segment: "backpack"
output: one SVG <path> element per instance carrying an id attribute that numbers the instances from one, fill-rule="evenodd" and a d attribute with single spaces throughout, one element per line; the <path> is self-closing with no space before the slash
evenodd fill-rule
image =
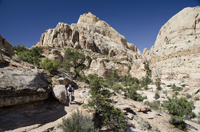
<path id="1" fill-rule="evenodd" d="M 73 91 L 71 86 L 70 88 L 69 86 L 68 92 L 72 92 Z"/>

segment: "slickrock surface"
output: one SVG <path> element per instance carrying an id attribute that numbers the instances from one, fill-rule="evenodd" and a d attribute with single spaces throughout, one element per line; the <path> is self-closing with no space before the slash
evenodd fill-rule
<path id="1" fill-rule="evenodd" d="M 162 79 L 163 83 L 168 80 L 178 80 L 185 83 L 185 85 L 194 86 L 200 86 L 200 6 L 192 8 L 190 7 L 184 9 L 175 15 L 167 22 L 163 25 L 159 32 L 154 46 L 148 51 L 144 48 L 143 55 L 146 59 L 150 61 L 150 67 L 152 70 L 152 75 L 153 79 L 158 77 Z M 177 82 L 177 85 L 182 85 L 182 84 Z"/>

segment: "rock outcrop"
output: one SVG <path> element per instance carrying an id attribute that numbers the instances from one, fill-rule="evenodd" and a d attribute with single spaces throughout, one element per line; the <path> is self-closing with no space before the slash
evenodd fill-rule
<path id="1" fill-rule="evenodd" d="M 200 86 L 200 57 L 200 7 L 196 7 L 192 8 L 189 7 L 184 9 L 172 17 L 167 23 L 163 25 L 159 32 L 154 46 L 148 51 L 145 48 L 143 55 L 146 59 L 150 61 L 150 67 L 152 71 L 152 79 L 161 78 L 161 82 L 173 80 L 178 80 L 181 82 L 176 85 L 182 85 L 181 83 L 184 83 L 186 87 L 187 85 L 192 86 Z"/>
<path id="2" fill-rule="evenodd" d="M 86 63 L 88 69 L 86 74 L 89 73 L 95 73 L 93 74 L 99 73 L 98 75 L 102 76 L 107 77 L 111 76 L 112 72 L 112 68 L 116 68 L 121 67 L 119 75 L 124 75 L 129 73 L 131 66 L 124 65 L 124 63 L 130 63 L 138 59 L 142 59 L 142 55 L 135 45 L 128 43 L 127 42 L 124 36 L 121 35 L 107 23 L 101 20 L 91 13 L 81 15 L 77 23 L 78 24 L 73 24 L 69 25 L 65 23 L 61 23 L 59 22 L 55 29 L 49 29 L 44 33 L 42 35 L 40 40 L 36 46 L 43 46 L 49 48 L 56 48 L 62 50 L 65 48 L 70 47 L 70 48 L 86 50 L 95 55 L 88 54 L 86 60 L 85 65 Z M 119 63 L 112 64 L 108 64 L 105 60 L 115 60 L 116 57 L 120 61 L 124 61 L 122 65 Z M 60 54 L 56 56 L 52 53 L 48 52 L 47 57 L 52 58 L 56 58 L 61 59 Z M 103 59 L 98 61 L 94 60 L 97 56 L 98 59 L 100 55 L 104 55 Z M 64 51 L 61 51 L 61 55 L 64 56 Z M 112 57 L 114 59 L 108 59 Z M 117 65 L 117 67 L 116 67 L 113 65 Z M 122 68 L 125 67 L 125 70 Z"/>
<path id="3" fill-rule="evenodd" d="M 45 77 L 44 76 L 36 67 L 30 64 L 26 63 L 26 65 L 15 62 L 8 58 L 3 58 L 5 59 L 5 63 L 1 64 L 0 69 L 0 107 L 9 106 L 15 105 L 28 103 L 47 99 L 49 95 L 50 89 L 48 88 L 48 84 Z"/>
<path id="4" fill-rule="evenodd" d="M 12 54 L 12 46 L 9 41 L 8 41 L 5 39 L 0 35 L 0 48 L 1 52 L 5 52 L 4 53 L 9 55 L 10 57 Z"/>
<path id="5" fill-rule="evenodd" d="M 53 96 L 60 102 L 65 105 L 67 102 L 67 92 L 65 86 L 66 85 L 55 85 L 53 88 Z"/>

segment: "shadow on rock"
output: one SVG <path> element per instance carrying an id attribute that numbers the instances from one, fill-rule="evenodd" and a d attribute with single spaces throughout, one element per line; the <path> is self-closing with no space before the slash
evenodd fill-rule
<path id="1" fill-rule="evenodd" d="M 22 127 L 29 126 L 33 125 L 38 124 L 42 125 L 47 123 L 52 122 L 62 117 L 67 114 L 65 110 L 64 109 L 64 105 L 62 105 L 53 99 L 49 99 L 45 101 L 35 102 L 36 103 L 22 105 L 9 107 L 5 107 L 0 109 L 0 131 L 11 130 L 16 129 Z"/>

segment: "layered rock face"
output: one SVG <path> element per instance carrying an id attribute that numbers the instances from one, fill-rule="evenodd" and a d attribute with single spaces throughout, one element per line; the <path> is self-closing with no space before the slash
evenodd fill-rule
<path id="1" fill-rule="evenodd" d="M 69 25 L 65 23 L 60 23 L 53 29 L 49 29 L 44 33 L 43 33 L 41 37 L 40 42 L 38 42 L 36 46 L 41 46 L 57 48 L 71 47 L 71 48 L 87 50 L 108 56 L 104 58 L 112 58 L 115 57 L 121 61 L 127 61 L 124 63 L 131 63 L 135 64 L 134 62 L 139 59 L 142 63 L 142 54 L 136 46 L 127 42 L 124 36 L 121 35 L 107 23 L 101 20 L 91 13 L 81 15 L 77 23 L 78 24 L 73 24 Z M 121 65 L 120 63 L 114 65 L 109 63 L 105 62 L 105 59 L 102 59 L 98 61 L 94 60 L 92 55 L 89 55 L 89 62 L 86 62 L 89 69 L 86 74 L 93 73 L 106 77 L 108 77 L 112 74 L 111 69 L 121 67 L 119 74 L 119 76 L 130 73 L 131 66 L 124 66 L 124 64 Z M 53 55 L 47 55 L 47 57 L 52 58 Z M 61 52 L 62 56 L 65 52 Z M 91 63 L 91 68 L 90 66 Z"/>
<path id="2" fill-rule="evenodd" d="M 50 89 L 48 88 L 48 84 L 44 76 L 39 70 L 32 65 L 27 63 L 26 64 L 21 64 L 11 60 L 8 58 L 4 58 L 5 62 L 4 64 L 1 64 L 0 69 L 0 107 L 9 106 L 15 105 L 28 103 L 47 99 L 49 95 Z"/>
<path id="3" fill-rule="evenodd" d="M 8 56 L 11 56 L 12 54 L 12 45 L 5 39 L 0 35 L 0 64 L 3 63 L 4 63 L 3 57 L 3 53 L 4 54 Z"/>
<path id="4" fill-rule="evenodd" d="M 153 79 L 157 78 L 157 77 L 161 78 L 163 83 L 169 83 L 166 81 L 175 80 L 179 80 L 176 81 L 177 85 L 181 85 L 200 86 L 200 7 L 196 7 L 192 8 L 189 7 L 184 9 L 175 15 L 161 28 L 159 32 L 154 46 L 153 46 L 148 52 L 146 48 L 143 52 L 143 56 L 150 61 L 150 67 L 152 70 L 152 75 Z"/>
<path id="5" fill-rule="evenodd" d="M 6 54 L 12 55 L 12 46 L 9 41 L 8 41 L 5 39 L 0 35 L 0 50 L 3 50 L 0 52 L 8 53 Z"/>

